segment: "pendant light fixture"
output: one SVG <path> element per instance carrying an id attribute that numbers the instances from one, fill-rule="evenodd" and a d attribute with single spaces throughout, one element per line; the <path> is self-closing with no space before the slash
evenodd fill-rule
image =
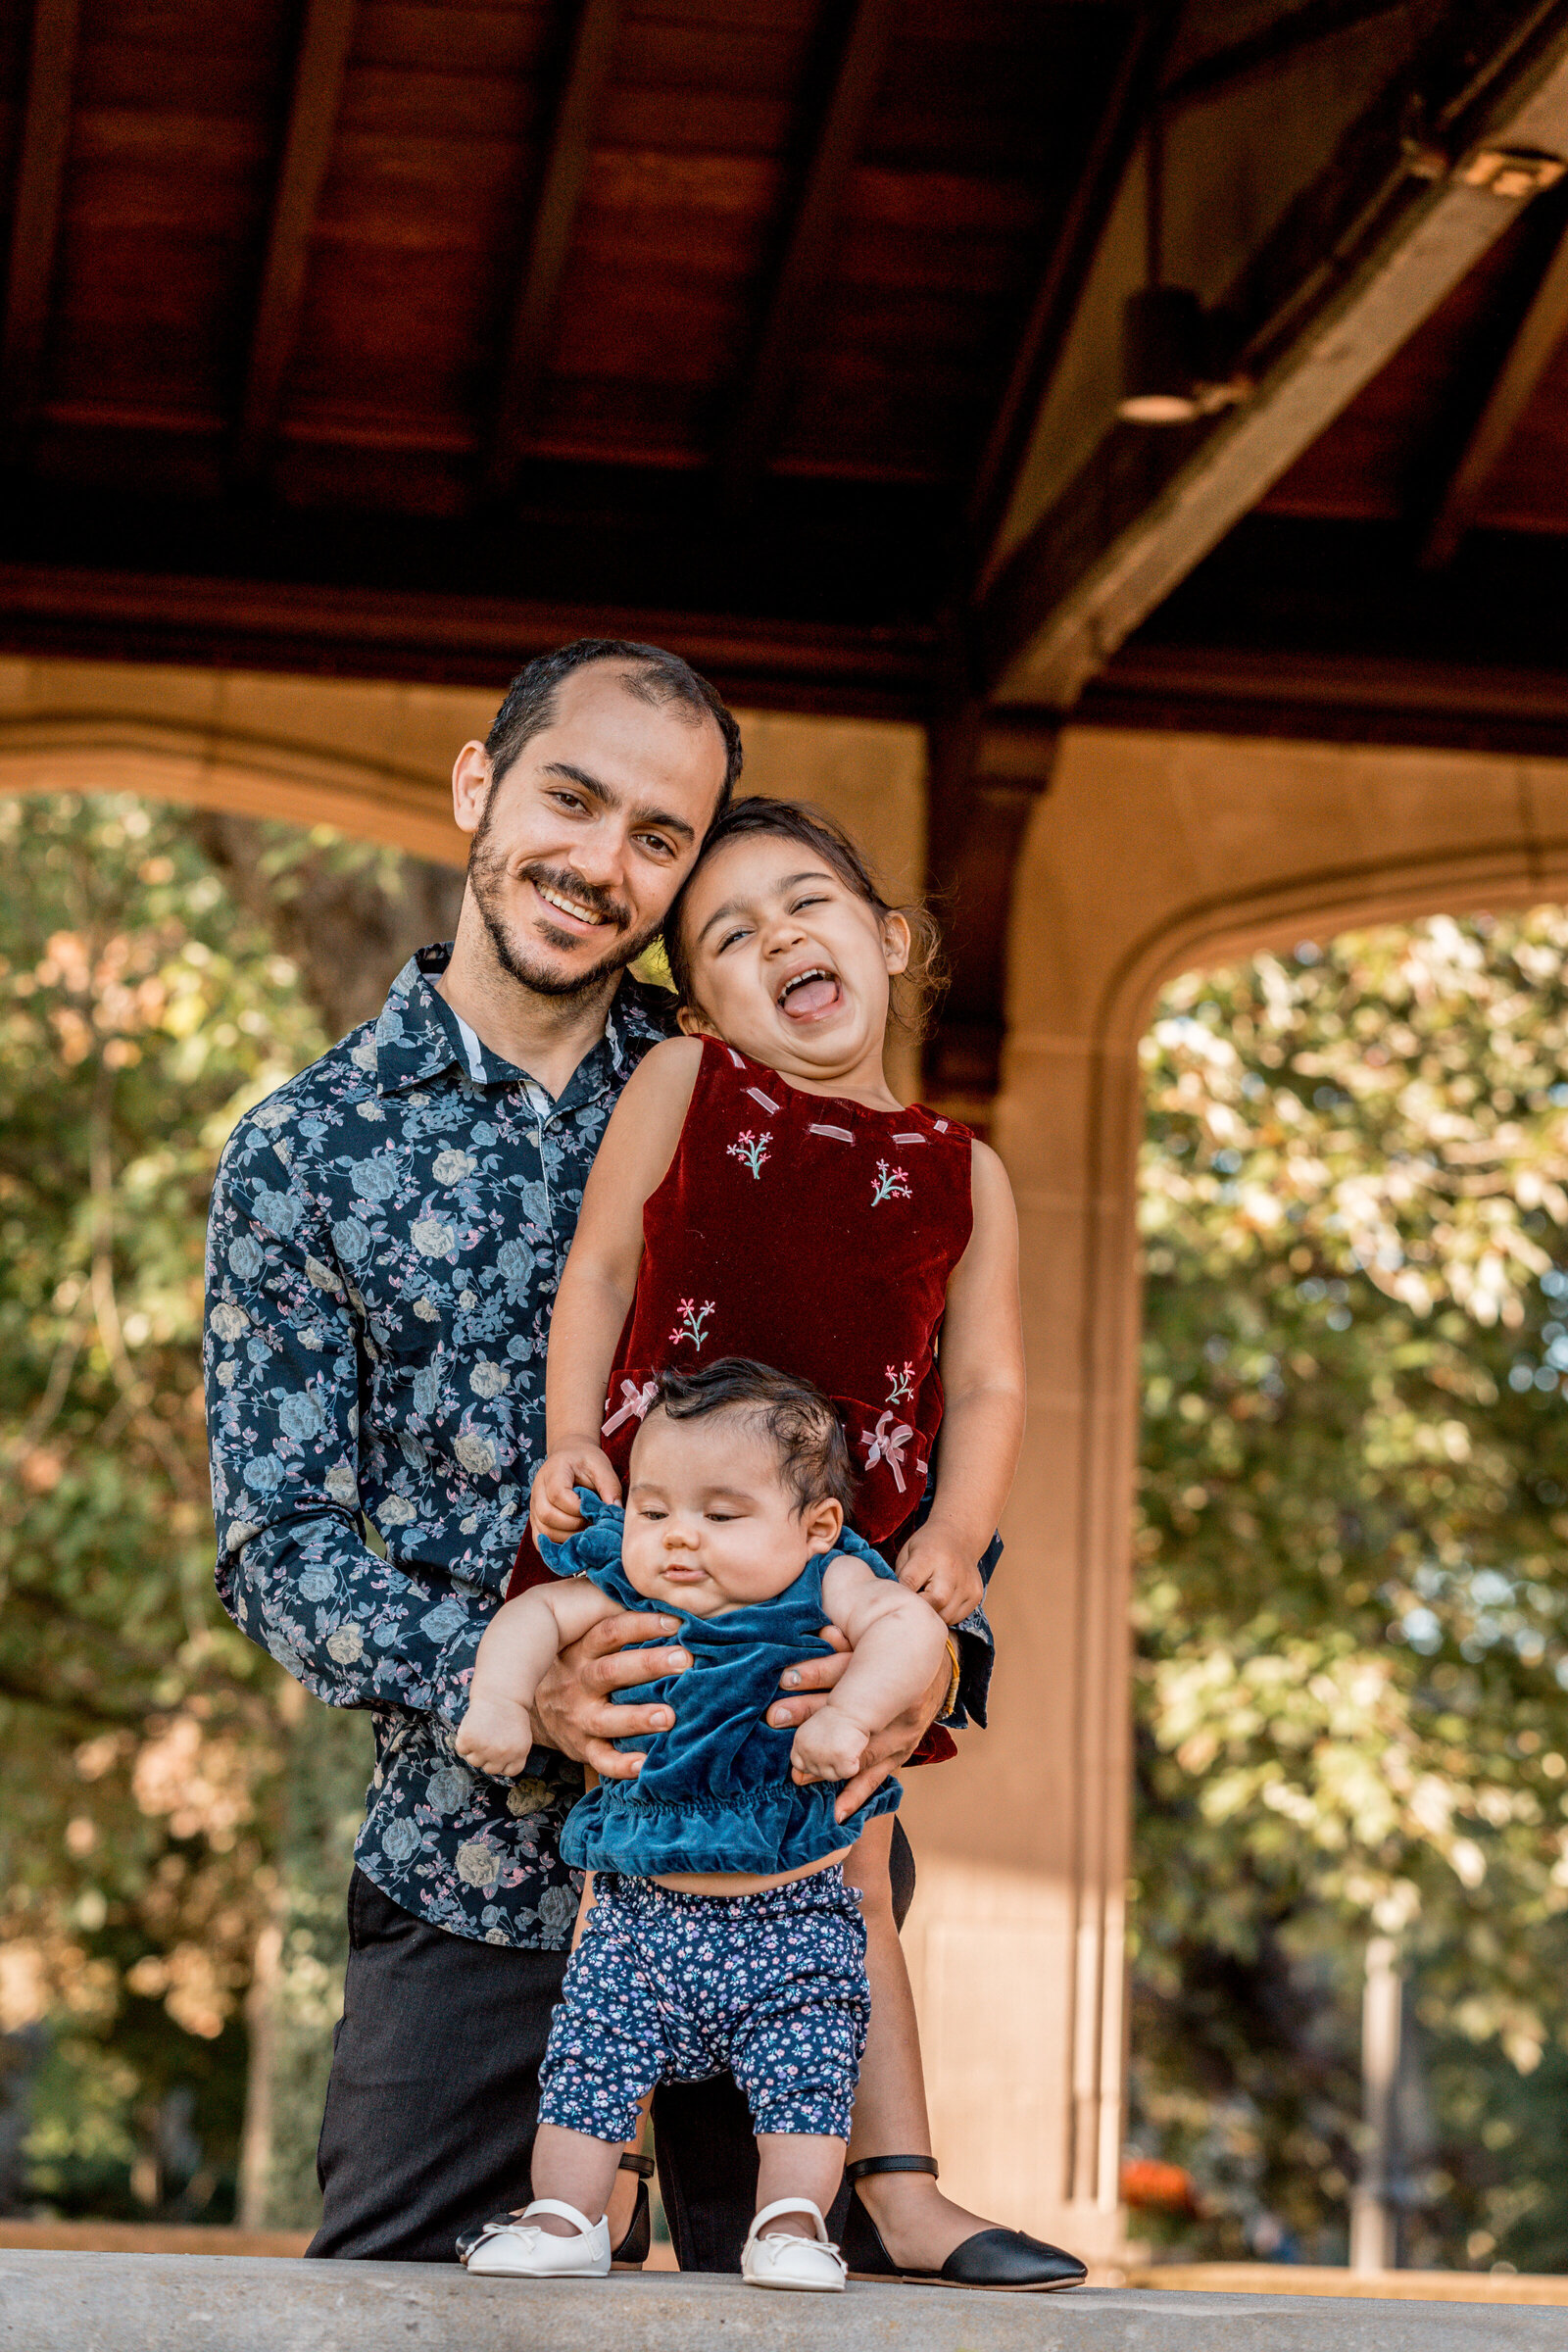
<path id="1" fill-rule="evenodd" d="M 1248 386 L 1241 380 L 1215 381 L 1209 363 L 1209 323 L 1195 290 L 1163 283 L 1165 140 L 1162 113 L 1156 106 L 1149 123 L 1145 159 L 1146 285 L 1126 298 L 1123 313 L 1122 355 L 1123 391 L 1116 414 L 1125 420 L 1148 426 L 1181 425 L 1211 414 L 1243 397 Z"/>

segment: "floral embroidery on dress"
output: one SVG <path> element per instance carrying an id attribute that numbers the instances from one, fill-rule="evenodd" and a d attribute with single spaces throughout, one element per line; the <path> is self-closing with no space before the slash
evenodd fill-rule
<path id="1" fill-rule="evenodd" d="M 891 1167 L 883 1158 L 877 1161 L 877 1175 L 873 1182 L 872 1207 L 890 1199 L 910 1199 L 911 1195 L 906 1179 L 907 1171 L 902 1167 Z"/>
<path id="2" fill-rule="evenodd" d="M 891 1407 L 909 1401 L 913 1395 L 914 1365 L 906 1359 L 901 1370 L 892 1365 L 885 1366 L 886 1376 L 890 1384 L 889 1392 L 886 1402 Z"/>
<path id="3" fill-rule="evenodd" d="M 772 1140 L 771 1130 L 756 1134 L 751 1131 L 742 1131 L 737 1141 L 727 1148 L 727 1155 L 737 1157 L 748 1169 L 754 1178 L 760 1180 L 761 1167 L 772 1156 L 766 1148 Z"/>
<path id="4" fill-rule="evenodd" d="M 670 1345 L 678 1345 L 685 1341 L 690 1341 L 695 1349 L 700 1349 L 706 1336 L 704 1327 L 708 1318 L 714 1310 L 714 1300 L 705 1301 L 700 1309 L 695 1308 L 693 1299 L 687 1298 L 679 1301 L 680 1320 L 670 1334 Z"/>

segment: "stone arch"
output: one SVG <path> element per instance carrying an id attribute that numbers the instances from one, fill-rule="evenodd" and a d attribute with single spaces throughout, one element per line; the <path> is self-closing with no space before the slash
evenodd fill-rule
<path id="1" fill-rule="evenodd" d="M 127 792 L 158 800 L 308 826 L 325 823 L 357 838 L 392 846 L 435 862 L 460 867 L 466 863 L 467 843 L 454 825 L 444 782 L 423 772 L 239 730 L 116 715 L 0 717 L 0 794 Z"/>

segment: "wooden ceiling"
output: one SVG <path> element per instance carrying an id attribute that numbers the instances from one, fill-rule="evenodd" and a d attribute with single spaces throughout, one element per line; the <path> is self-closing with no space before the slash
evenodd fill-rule
<path id="1" fill-rule="evenodd" d="M 933 861 L 958 898 L 949 1039 L 956 1096 L 994 1066 L 1010 855 L 1062 721 L 1238 726 L 1568 749 L 1568 0 L 0 0 L 0 203 L 9 205 L 0 344 L 0 649 L 501 683 L 532 650 L 577 632 L 652 635 L 685 650 L 737 700 L 919 719 L 933 730 Z M 1202 414 L 1165 431 L 1117 419 L 1123 304 L 1155 270 L 1199 295 L 1213 348 Z"/>

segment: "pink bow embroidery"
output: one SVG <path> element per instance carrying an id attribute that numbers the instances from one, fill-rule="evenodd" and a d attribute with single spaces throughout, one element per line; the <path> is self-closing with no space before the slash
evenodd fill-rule
<path id="1" fill-rule="evenodd" d="M 602 1435 L 609 1436 L 629 1419 L 635 1418 L 639 1421 L 644 1418 L 657 1393 L 658 1382 L 650 1379 L 640 1390 L 633 1380 L 623 1378 L 620 1385 L 622 1403 L 603 1424 Z"/>
<path id="2" fill-rule="evenodd" d="M 861 1442 L 869 1446 L 866 1461 L 867 1474 L 881 1460 L 885 1460 L 892 1471 L 898 1492 L 902 1494 L 906 1490 L 902 1467 L 906 1449 L 914 1433 L 908 1424 L 895 1423 L 892 1408 L 884 1408 L 874 1430 L 861 1430 Z"/>

